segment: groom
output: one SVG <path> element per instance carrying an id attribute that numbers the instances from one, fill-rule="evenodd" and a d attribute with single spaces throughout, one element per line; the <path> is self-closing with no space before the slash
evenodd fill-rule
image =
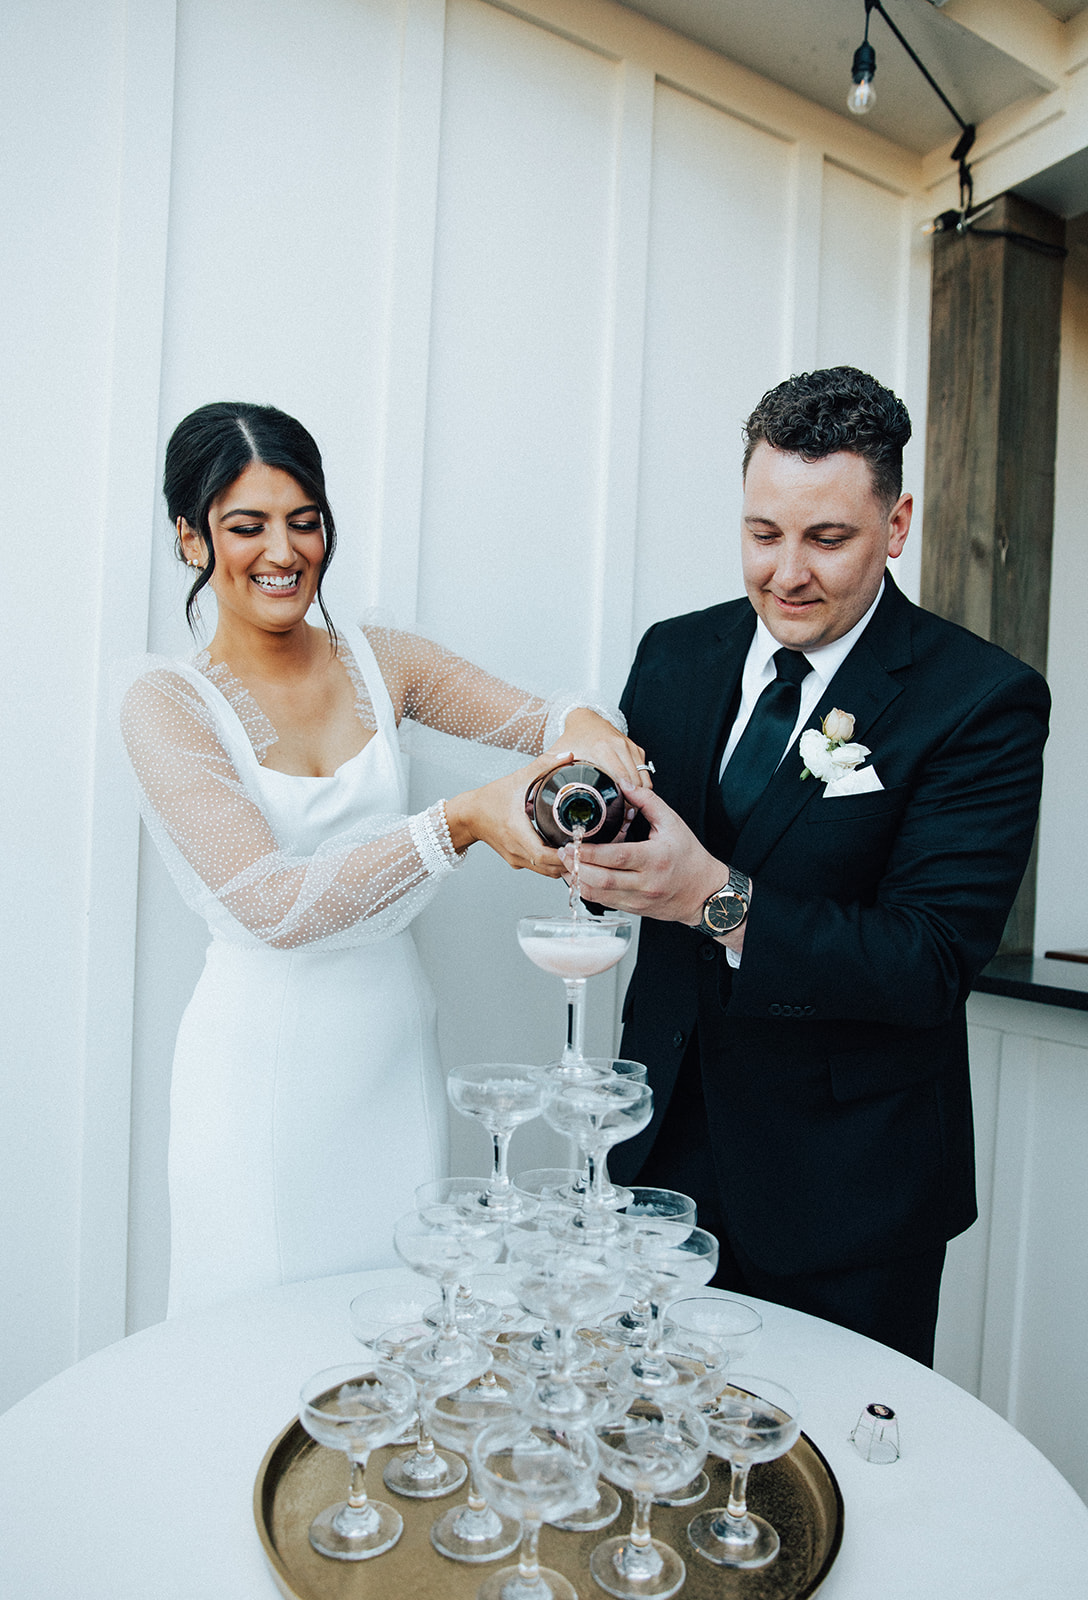
<path id="1" fill-rule="evenodd" d="M 829 1318 L 931 1364 L 944 1245 L 976 1218 L 965 1002 L 978 972 L 994 953 L 1030 851 L 1038 808 L 1049 697 L 1041 676 L 995 646 L 909 603 L 885 569 L 908 537 L 913 500 L 902 492 L 902 451 L 911 431 L 905 406 L 871 377 L 849 367 L 792 377 L 765 396 L 747 423 L 741 539 L 746 597 L 654 625 L 641 642 L 622 701 L 632 736 L 655 764 L 654 788 L 629 792 L 641 814 L 626 844 L 582 848 L 581 880 L 585 898 L 642 916 L 638 961 L 625 1002 L 622 1055 L 647 1063 L 656 1099 L 653 1124 L 611 1157 L 615 1178 L 687 1191 L 722 1247 L 717 1284 Z"/>

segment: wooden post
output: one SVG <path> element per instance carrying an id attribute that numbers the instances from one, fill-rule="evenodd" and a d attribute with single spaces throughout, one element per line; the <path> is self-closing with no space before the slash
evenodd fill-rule
<path id="1" fill-rule="evenodd" d="M 1011 193 L 977 218 L 977 232 L 938 234 L 934 239 L 921 604 L 998 644 L 1043 672 L 1046 667 L 1050 582 L 1064 221 Z M 1031 953 L 1034 933 L 1035 851 L 1004 933 L 1002 953 Z"/>

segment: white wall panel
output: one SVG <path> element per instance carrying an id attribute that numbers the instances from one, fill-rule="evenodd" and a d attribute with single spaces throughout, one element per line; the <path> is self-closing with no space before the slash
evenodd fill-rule
<path id="1" fill-rule="evenodd" d="M 161 419 L 163 442 L 182 415 L 210 399 L 237 398 L 273 403 L 300 417 L 315 435 L 327 460 L 330 495 L 343 536 L 328 591 L 350 610 L 360 606 L 382 431 L 382 373 L 391 240 L 390 213 L 398 118 L 400 7 L 385 0 L 251 0 L 225 7 L 213 0 L 183 0 L 179 6 L 175 122 Z M 161 575 L 171 558 L 161 537 L 157 546 L 166 617 L 157 609 L 153 638 L 180 640 L 173 590 Z"/>
<path id="2" fill-rule="evenodd" d="M 48 6 L 17 0 L 4 8 L 0 79 L 0 199 L 4 224 L 0 236 L 2 387 L 3 546 L 11 596 L 0 643 L 5 695 L 0 800 L 6 835 L 0 903 L 3 907 L 0 1105 L 0 1410 L 77 1355 L 79 1202 L 81 1189 L 88 861 L 104 513 L 107 471 L 121 125 L 124 7 L 112 0 L 59 0 Z"/>
<path id="3" fill-rule="evenodd" d="M 816 358 L 819 366 L 854 365 L 871 372 L 889 386 L 902 388 L 906 303 L 905 295 L 906 263 L 904 245 L 905 197 L 831 161 L 824 162 L 820 250 L 820 296 Z"/>
<path id="4" fill-rule="evenodd" d="M 1022 1431 L 1061 1470 L 1082 1496 L 1088 1499 L 1088 1393 L 1083 1378 L 1083 1330 L 1088 1314 L 1088 1169 L 1082 1156 L 1088 1136 L 1088 1018 L 1085 1013 L 976 994 L 969 1003 L 972 1078 L 980 1156 L 980 1223 L 950 1246 L 938 1332 L 937 1369 L 970 1389 Z"/>
<path id="5" fill-rule="evenodd" d="M 617 65 L 596 52 L 477 0 L 456 0 L 448 7 L 420 569 L 419 620 L 504 672 L 582 680 L 590 672 L 599 550 L 608 282 L 616 151 Z"/>
<path id="6" fill-rule="evenodd" d="M 739 561 L 741 426 L 760 395 L 788 372 L 791 147 L 787 141 L 664 83 L 658 83 L 655 106 L 635 608 L 635 637 L 658 618 L 702 607 L 744 592 Z"/>

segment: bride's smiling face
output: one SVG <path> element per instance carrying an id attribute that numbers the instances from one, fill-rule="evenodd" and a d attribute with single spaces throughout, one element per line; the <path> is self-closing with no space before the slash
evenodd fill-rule
<path id="1" fill-rule="evenodd" d="M 230 612 L 239 620 L 272 632 L 285 632 L 304 620 L 317 591 L 325 545 L 320 509 L 294 478 L 281 469 L 253 461 L 213 502 L 208 516 L 216 562 L 208 584 L 215 594 L 221 620 Z M 182 554 L 203 564 L 206 557 L 203 540 L 185 523 L 181 530 Z"/>

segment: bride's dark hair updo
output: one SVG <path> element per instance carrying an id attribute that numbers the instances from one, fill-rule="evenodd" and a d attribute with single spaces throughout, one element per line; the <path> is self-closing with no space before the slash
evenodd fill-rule
<path id="1" fill-rule="evenodd" d="M 324 553 L 319 572 L 317 601 L 334 647 L 337 637 L 321 593 L 321 584 L 335 549 L 335 524 L 327 499 L 321 454 L 312 436 L 297 420 L 274 407 L 241 402 L 215 402 L 196 409 L 177 425 L 167 445 L 163 483 L 168 512 L 175 529 L 180 516 L 204 538 L 207 562 L 196 578 L 186 600 L 186 620 L 193 629 L 198 594 L 209 581 L 216 562 L 209 521 L 212 503 L 254 462 L 280 469 L 294 478 L 320 509 L 324 530 Z M 179 559 L 184 560 L 179 539 L 174 542 Z"/>

